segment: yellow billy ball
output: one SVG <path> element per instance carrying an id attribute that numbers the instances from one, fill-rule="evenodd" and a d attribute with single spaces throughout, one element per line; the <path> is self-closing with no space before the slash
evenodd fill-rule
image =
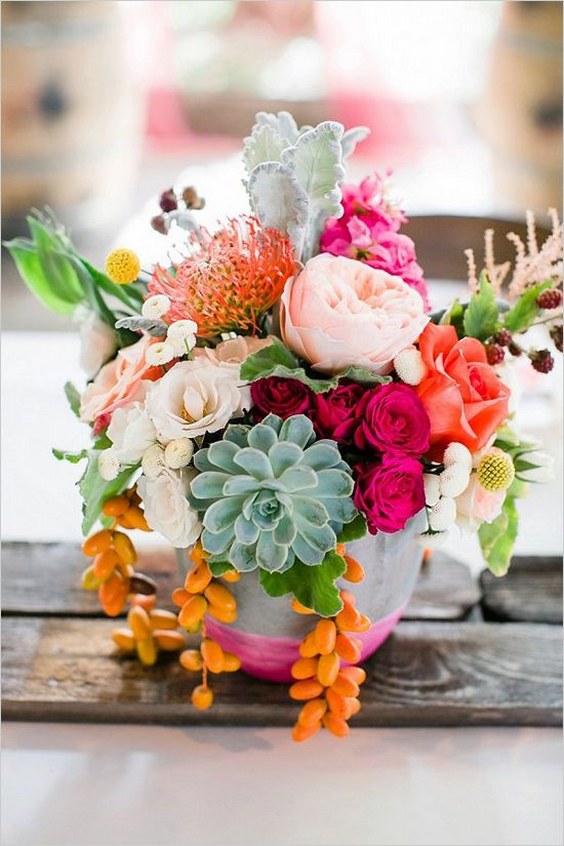
<path id="1" fill-rule="evenodd" d="M 483 456 L 479 463 L 477 470 L 478 481 L 481 486 L 488 491 L 493 492 L 503 491 L 509 488 L 515 476 L 515 472 L 513 462 L 509 455 L 498 449 L 494 449 Z"/>
<path id="2" fill-rule="evenodd" d="M 114 250 L 107 256 L 105 266 L 106 272 L 108 276 L 114 283 L 122 285 L 130 284 L 138 278 L 141 268 L 139 259 L 133 251 L 127 248 L 119 248 Z"/>

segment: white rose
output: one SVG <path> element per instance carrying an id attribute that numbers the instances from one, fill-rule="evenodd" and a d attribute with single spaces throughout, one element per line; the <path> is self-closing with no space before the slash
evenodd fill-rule
<path id="1" fill-rule="evenodd" d="M 150 527 L 161 534 L 176 547 L 184 549 L 193 545 L 199 537 L 202 530 L 197 514 L 190 506 L 187 499 L 191 481 L 197 475 L 194 469 L 185 469 L 177 471 L 166 468 L 156 478 L 150 479 L 142 475 L 138 482 L 138 490 L 143 502 L 145 517 Z"/>
<path id="2" fill-rule="evenodd" d="M 181 438 L 193 439 L 206 433 L 220 431 L 225 427 L 233 415 L 237 413 L 241 403 L 241 394 L 237 387 L 239 375 L 236 369 L 215 366 L 201 358 L 177 363 L 157 382 L 152 385 L 147 396 L 146 406 L 148 413 L 157 429 L 158 438 L 164 443 Z"/>
<path id="3" fill-rule="evenodd" d="M 118 349 L 117 336 L 115 330 L 99 318 L 95 312 L 81 309 L 77 311 L 76 316 L 80 322 L 79 334 L 80 338 L 80 356 L 79 361 L 81 369 L 86 373 L 88 379 L 94 378 L 104 364 L 110 360 Z"/>
<path id="4" fill-rule="evenodd" d="M 143 455 L 148 448 L 156 442 L 156 429 L 141 403 L 136 402 L 130 406 L 116 409 L 113 413 L 107 432 L 108 436 L 113 444 L 112 451 L 117 457 L 122 465 L 134 465 L 141 461 Z"/>

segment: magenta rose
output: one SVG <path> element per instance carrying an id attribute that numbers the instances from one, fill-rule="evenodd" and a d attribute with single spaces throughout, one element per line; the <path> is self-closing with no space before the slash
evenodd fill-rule
<path id="1" fill-rule="evenodd" d="M 333 439 L 339 443 L 351 444 L 356 424 L 355 415 L 358 404 L 365 392 L 364 388 L 359 384 L 345 380 L 334 389 L 326 393 L 316 395 L 312 416 L 314 426 L 319 437 Z"/>
<path id="2" fill-rule="evenodd" d="M 314 394 L 307 386 L 298 380 L 273 376 L 255 381 L 250 386 L 254 417 L 258 422 L 271 412 L 284 419 L 297 414 L 304 414 L 309 416 L 314 402 Z"/>
<path id="3" fill-rule="evenodd" d="M 395 452 L 421 456 L 430 448 L 430 420 L 420 399 L 412 388 L 404 384 L 390 383 L 385 385 L 381 385 L 364 394 L 356 410 L 356 418 L 357 426 L 354 433 L 354 439 L 356 446 L 363 450 L 377 450 L 383 452 Z"/>
<path id="4" fill-rule="evenodd" d="M 423 478 L 423 466 L 418 460 L 404 455 L 388 453 L 379 461 L 363 465 L 358 465 L 355 469 L 355 487 L 353 496 L 356 507 L 366 515 L 369 533 L 375 534 L 379 531 L 393 533 L 403 529 L 409 519 L 419 512 L 425 505 Z"/>

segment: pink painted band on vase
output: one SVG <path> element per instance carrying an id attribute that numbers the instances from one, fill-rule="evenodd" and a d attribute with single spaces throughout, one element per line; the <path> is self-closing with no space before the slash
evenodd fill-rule
<path id="1" fill-rule="evenodd" d="M 292 638 L 264 636 L 237 630 L 208 616 L 206 616 L 206 633 L 220 644 L 224 650 L 236 654 L 241 661 L 241 669 L 252 676 L 265 680 L 278 683 L 288 683 L 293 681 L 290 670 L 291 666 L 299 657 L 300 640 Z M 407 603 L 403 604 L 399 609 L 374 623 L 367 632 L 353 635 L 363 643 L 361 660 L 367 659 L 379 648 L 389 635 L 401 617 Z"/>

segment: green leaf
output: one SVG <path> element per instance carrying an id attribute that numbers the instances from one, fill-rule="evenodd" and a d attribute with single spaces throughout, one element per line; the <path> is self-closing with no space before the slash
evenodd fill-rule
<path id="1" fill-rule="evenodd" d="M 306 565 L 297 560 L 290 569 L 282 573 L 270 573 L 264 570 L 260 569 L 260 581 L 265 592 L 274 597 L 281 596 L 291 593 L 305 606 L 312 609 L 321 616 L 330 617 L 338 613 L 343 607 L 336 581 L 346 570 L 345 560 L 333 550 L 327 553 L 322 563 L 315 566 Z"/>
<path id="2" fill-rule="evenodd" d="M 65 383 L 64 388 L 65 395 L 69 404 L 70 408 L 76 417 L 80 417 L 80 393 L 76 387 L 69 381 Z"/>
<path id="3" fill-rule="evenodd" d="M 85 472 L 77 484 L 83 499 L 83 512 L 82 531 L 85 536 L 100 517 L 103 504 L 108 498 L 120 494 L 128 485 L 138 466 L 130 467 L 120 473 L 116 479 L 109 481 L 103 480 L 98 471 L 98 453 L 95 449 L 87 452 L 88 463 Z"/>
<path id="4" fill-rule="evenodd" d="M 515 497 L 507 496 L 501 513 L 492 523 L 483 523 L 478 530 L 478 535 L 481 548 L 488 567 L 495 576 L 502 576 L 506 574 L 510 565 L 513 548 L 518 532 L 518 516 Z"/>
<path id="5" fill-rule="evenodd" d="M 54 286 L 47 275 L 40 256 L 32 242 L 27 239 L 19 238 L 4 244 L 15 262 L 19 275 L 31 291 L 43 304 L 47 308 L 55 313 L 62 315 L 69 315 L 75 310 L 76 306 L 84 297 L 77 298 L 73 295 L 69 297 L 65 292 Z"/>
<path id="6" fill-rule="evenodd" d="M 131 310 L 138 313 L 145 297 L 142 288 L 132 284 L 123 286 L 113 283 L 104 273 L 93 266 L 84 257 L 76 256 L 90 275 L 95 284 L 106 293 L 114 297 L 119 300 Z"/>
<path id="7" fill-rule="evenodd" d="M 339 543 L 345 544 L 346 543 L 363 538 L 366 534 L 366 519 L 364 515 L 359 512 L 354 519 L 349 523 L 345 524 L 337 539 Z"/>
<path id="8" fill-rule="evenodd" d="M 459 338 L 464 337 L 464 320 L 465 306 L 462 305 L 459 300 L 455 299 L 448 310 L 443 313 L 439 321 L 441 325 L 453 325 Z"/>
<path id="9" fill-rule="evenodd" d="M 374 385 L 390 382 L 390 377 L 380 376 L 365 368 L 355 366 L 351 366 L 341 373 L 327 379 L 316 378 L 309 376 L 304 368 L 300 366 L 298 360 L 279 339 L 275 339 L 269 346 L 248 357 L 241 367 L 241 378 L 247 381 L 252 382 L 273 376 L 300 381 L 307 386 L 315 393 L 323 393 L 337 387 L 340 379 L 347 378 L 362 384 Z"/>
<path id="10" fill-rule="evenodd" d="M 222 561 L 216 561 L 208 560 L 208 565 L 211 572 L 214 577 L 218 577 L 228 572 L 235 572 L 235 568 L 228 562 Z"/>
<path id="11" fill-rule="evenodd" d="M 513 332 L 524 332 L 530 327 L 541 310 L 536 303 L 537 296 L 552 286 L 552 280 L 547 281 L 533 286 L 526 289 L 516 302 L 505 315 L 504 323 L 504 327 Z"/>
<path id="12" fill-rule="evenodd" d="M 493 289 L 486 276 L 483 272 L 480 277 L 479 291 L 473 295 L 464 313 L 463 320 L 463 327 L 465 335 L 483 341 L 492 336 L 498 327 L 499 310 Z"/>
<path id="13" fill-rule="evenodd" d="M 59 460 L 64 460 L 69 462 L 75 464 L 88 456 L 88 452 L 86 449 L 76 452 L 65 451 L 53 448 L 51 453 Z"/>

